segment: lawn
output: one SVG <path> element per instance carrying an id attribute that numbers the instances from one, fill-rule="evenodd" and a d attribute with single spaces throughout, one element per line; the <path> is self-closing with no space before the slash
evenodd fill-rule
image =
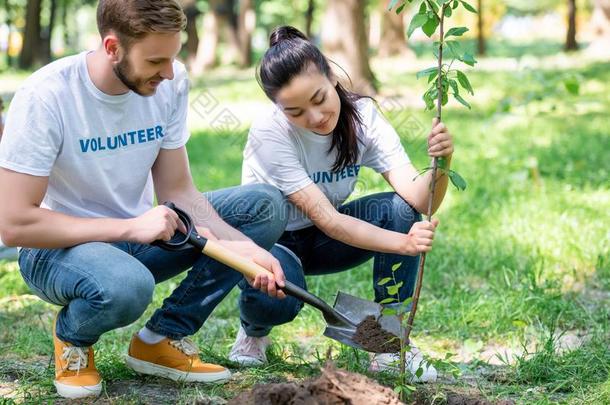
<path id="1" fill-rule="evenodd" d="M 454 135 L 456 148 L 452 167 L 469 181 L 466 191 L 451 190 L 438 214 L 441 223 L 433 251 L 428 257 L 424 287 L 413 335 L 416 344 L 434 359 L 452 354 L 446 368 L 460 371 L 458 378 L 446 371 L 438 385 L 417 388 L 414 399 L 443 404 L 450 392 L 460 392 L 494 401 L 507 399 L 520 403 L 610 403 L 610 209 L 609 164 L 610 137 L 608 130 L 610 63 L 581 63 L 576 56 L 571 65 L 542 64 L 544 68 L 495 69 L 490 61 L 470 74 L 476 94 L 471 111 L 450 104 L 443 117 Z M 315 375 L 329 354 L 338 366 L 366 374 L 368 356 L 321 337 L 324 321 L 315 310 L 306 307 L 293 323 L 274 329 L 269 366 L 253 369 L 241 369 L 226 359 L 238 327 L 236 290 L 221 304 L 196 337 L 204 359 L 224 364 L 236 372 L 234 380 L 225 386 L 180 385 L 137 376 L 125 367 L 123 359 L 130 338 L 181 279 L 176 278 L 159 285 L 147 313 L 134 325 L 106 334 L 96 346 L 98 364 L 107 384 L 103 401 L 123 403 L 220 403 L 257 383 L 283 381 Z M 250 71 L 225 70 L 194 82 L 189 152 L 194 178 L 202 191 L 239 184 L 244 130 L 265 101 Z M 57 401 L 52 385 L 51 326 L 56 308 L 31 295 L 20 277 L 16 262 L 0 262 L 0 398 L 0 403 Z M 425 83 L 416 81 L 408 61 L 376 61 L 374 67 L 383 89 L 378 98 L 419 168 L 427 164 L 423 142 L 431 117 L 417 102 Z M 307 279 L 310 291 L 330 301 L 339 289 L 364 298 L 372 298 L 371 262 L 343 274 Z M 230 111 L 237 119 L 229 131 L 218 127 L 212 113 L 202 113 L 202 95 L 218 102 L 215 112 Z M 356 195 L 388 190 L 380 176 L 364 170 Z M 397 383 L 392 375 L 373 376 L 388 386 Z M 567 90 L 573 82 L 579 83 L 579 95 Z"/>

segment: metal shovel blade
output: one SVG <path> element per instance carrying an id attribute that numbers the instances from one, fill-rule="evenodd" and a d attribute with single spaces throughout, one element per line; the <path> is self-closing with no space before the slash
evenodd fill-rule
<path id="1" fill-rule="evenodd" d="M 353 296 L 342 292 L 338 292 L 333 308 L 355 325 L 359 325 L 368 317 L 372 316 L 379 324 L 382 329 L 396 337 L 400 336 L 401 331 L 399 318 L 395 316 L 382 315 L 383 308 L 380 304 Z M 327 326 L 324 332 L 325 336 L 339 341 L 345 344 L 362 350 L 373 351 L 370 347 L 368 349 L 353 340 L 357 328 L 347 326 L 345 323 L 335 323 L 327 321 Z"/>

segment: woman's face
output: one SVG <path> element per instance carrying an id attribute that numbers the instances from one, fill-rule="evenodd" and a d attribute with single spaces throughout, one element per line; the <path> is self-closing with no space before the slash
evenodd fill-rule
<path id="1" fill-rule="evenodd" d="M 320 72 L 315 66 L 311 66 L 302 73 L 296 76 L 287 84 L 280 89 L 275 98 L 275 102 L 284 113 L 288 120 L 295 125 L 321 135 L 330 135 L 335 128 L 338 121 L 341 105 L 339 97 L 335 88 L 336 84 Z"/>

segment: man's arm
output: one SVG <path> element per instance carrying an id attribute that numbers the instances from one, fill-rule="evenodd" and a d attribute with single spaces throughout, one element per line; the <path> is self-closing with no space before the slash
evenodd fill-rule
<path id="1" fill-rule="evenodd" d="M 93 241 L 112 242 L 125 240 L 144 243 L 159 239 L 169 240 L 178 226 L 178 217 L 173 211 L 164 207 L 158 207 L 137 218 L 131 219 L 96 218 L 79 218 L 52 211 L 40 207 L 48 186 L 48 177 L 41 177 L 24 174 L 0 168 L 0 229 L 0 237 L 6 245 L 39 248 L 63 248 Z"/>
<path id="2" fill-rule="evenodd" d="M 274 274 L 260 275 L 251 282 L 253 286 L 272 296 L 283 298 L 285 294 L 276 288 L 276 280 L 278 285 L 283 286 L 285 278 L 279 262 L 270 253 L 256 245 L 251 239 L 225 222 L 218 214 L 202 193 L 198 191 L 194 184 L 190 171 L 187 152 L 185 146 L 177 149 L 162 149 L 153 166 L 152 172 L 157 199 L 159 203 L 171 201 L 190 215 L 197 226 L 198 232 L 210 239 L 218 238 L 218 242 L 235 253 L 245 257 L 266 268 Z"/>

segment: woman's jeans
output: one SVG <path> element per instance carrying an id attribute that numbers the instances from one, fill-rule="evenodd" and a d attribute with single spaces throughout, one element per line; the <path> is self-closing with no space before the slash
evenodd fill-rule
<path id="1" fill-rule="evenodd" d="M 22 249 L 19 258 L 21 273 L 28 286 L 43 300 L 63 307 L 58 316 L 55 330 L 58 338 L 79 347 L 89 346 L 95 343 L 103 333 L 132 323 L 140 317 L 152 300 L 154 285 L 190 269 L 185 278 L 156 311 L 146 325 L 150 330 L 173 339 L 179 339 L 197 332 L 215 307 L 243 277 L 237 272 L 194 250 L 173 252 L 149 245 L 125 242 L 113 243 L 92 242 L 65 249 Z M 285 199 L 277 189 L 266 185 L 251 185 L 206 193 L 207 198 L 222 218 L 268 251 L 283 233 L 286 225 Z"/>
<path id="2" fill-rule="evenodd" d="M 374 257 L 373 274 L 373 285 L 376 303 L 390 297 L 399 298 L 403 301 L 412 296 L 418 268 L 419 256 L 380 253 L 353 247 L 328 237 L 315 226 L 311 226 L 302 230 L 285 232 L 278 241 L 285 249 L 277 246 L 272 249 L 274 256 L 279 259 L 287 279 L 301 287 L 306 288 L 304 275 L 321 275 L 344 271 L 359 265 Z M 247 335 L 257 337 L 266 336 L 273 326 L 287 323 L 294 319 L 303 306 L 302 302 L 290 297 L 284 300 L 273 299 L 250 286 L 243 280 L 239 285 L 242 290 L 239 302 L 241 321 Z M 357 218 L 384 229 L 407 234 L 414 223 L 421 220 L 421 215 L 395 193 L 388 192 L 371 195 L 345 204 L 337 210 L 342 213 Z M 403 282 L 396 296 L 389 296 L 386 286 L 378 286 L 379 281 L 387 277 L 392 277 L 394 272 L 397 282 Z M 401 263 L 399 270 L 393 272 L 392 268 Z"/>

